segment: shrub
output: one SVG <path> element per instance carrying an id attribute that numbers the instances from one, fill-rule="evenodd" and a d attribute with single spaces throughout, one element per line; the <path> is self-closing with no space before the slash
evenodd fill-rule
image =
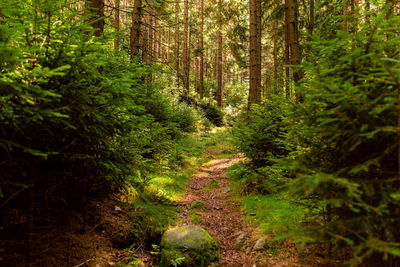
<path id="1" fill-rule="evenodd" d="M 212 103 L 208 102 L 203 102 L 201 103 L 200 104 L 200 108 L 203 110 L 205 118 L 206 118 L 215 125 L 215 126 L 220 127 L 224 125 L 224 114 L 222 110 L 219 107 Z"/>
<path id="2" fill-rule="evenodd" d="M 352 246 L 352 263 L 357 264 L 366 261 L 372 262 L 385 260 L 388 255 L 396 256 L 400 255 L 399 209 L 398 185 L 392 177 L 397 177 L 397 122 L 398 116 L 397 109 L 398 93 L 396 85 L 400 79 L 399 73 L 400 61 L 398 50 L 400 38 L 395 35 L 390 24 L 399 22 L 397 17 L 386 22 L 385 14 L 380 14 L 369 24 L 363 25 L 358 33 L 342 33 L 328 41 L 324 41 L 315 35 L 312 44 L 316 58 L 316 64 L 303 64 L 311 78 L 304 86 L 305 103 L 298 105 L 290 120 L 291 128 L 286 138 L 296 150 L 291 154 L 286 163 L 287 168 L 297 171 L 297 177 L 291 189 L 300 197 L 312 199 L 321 212 L 311 212 L 308 217 L 314 216 L 313 233 L 312 239 L 316 242 L 334 243 L 339 246 Z"/>
<path id="3" fill-rule="evenodd" d="M 272 163 L 270 158 L 285 156 L 287 153 L 287 148 L 285 147 L 283 134 L 287 131 L 287 121 L 286 121 L 288 102 L 286 100 L 272 95 L 259 105 L 253 105 L 251 110 L 247 113 L 243 113 L 234 127 L 232 132 L 233 140 L 233 144 L 244 153 L 251 161 L 255 168 L 263 167 Z"/>

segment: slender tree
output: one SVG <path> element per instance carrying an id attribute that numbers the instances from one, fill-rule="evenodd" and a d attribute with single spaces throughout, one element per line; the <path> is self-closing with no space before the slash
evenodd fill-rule
<path id="1" fill-rule="evenodd" d="M 277 27 L 277 21 L 278 20 L 274 19 L 273 24 L 273 71 L 274 83 L 274 87 L 278 86 L 277 85 L 278 73 L 278 69 L 277 48 Z"/>
<path id="2" fill-rule="evenodd" d="M 149 24 L 149 28 L 148 33 L 149 31 L 149 37 L 148 42 L 149 42 L 148 46 L 150 58 L 149 57 L 150 63 L 150 65 L 153 60 L 154 56 L 154 0 L 150 0 L 150 9 Z"/>
<path id="3" fill-rule="evenodd" d="M 222 108 L 223 106 L 223 92 L 222 94 L 223 86 L 223 48 L 222 23 L 222 0 L 219 0 L 218 5 L 219 14 L 220 14 L 218 26 L 217 39 L 218 44 L 217 57 L 217 82 L 218 86 L 217 91 L 217 102 L 218 106 Z"/>
<path id="4" fill-rule="evenodd" d="M 184 31 L 183 56 L 182 60 L 183 66 L 183 86 L 186 92 L 186 96 L 189 96 L 189 72 L 188 43 L 188 32 L 189 24 L 188 20 L 189 6 L 188 0 L 184 0 Z"/>
<path id="5" fill-rule="evenodd" d="M 204 98 L 203 97 L 204 85 L 204 35 L 203 37 L 204 29 L 204 0 L 199 0 L 201 1 L 200 6 L 201 15 L 200 34 L 200 51 L 201 49 L 200 58 L 200 75 L 199 80 L 200 78 L 199 91 L 200 99 Z"/>
<path id="6" fill-rule="evenodd" d="M 289 31 L 288 29 L 289 27 L 288 12 L 285 12 L 284 30 L 285 34 L 285 80 L 285 86 L 286 98 L 289 98 L 290 96 L 290 68 L 287 66 L 290 65 L 290 52 L 289 35 Z"/>
<path id="7" fill-rule="evenodd" d="M 117 51 L 118 50 L 119 44 L 119 38 L 118 33 L 120 29 L 120 0 L 115 0 L 115 8 L 114 23 L 114 27 L 117 34 L 115 37 L 114 43 L 114 47 Z"/>
<path id="8" fill-rule="evenodd" d="M 180 0 L 176 0 L 175 5 L 175 59 L 176 79 L 176 85 L 178 89 L 180 85 L 180 60 L 179 62 L 180 54 L 180 29 L 179 10 Z"/>
<path id="9" fill-rule="evenodd" d="M 132 15 L 132 23 L 130 39 L 130 45 L 131 59 L 139 54 L 140 44 L 139 39 L 140 41 L 141 29 L 140 31 L 141 26 L 142 8 L 142 0 L 135 0 Z"/>
<path id="10" fill-rule="evenodd" d="M 104 30 L 104 23 L 105 25 L 104 16 L 104 4 L 103 0 L 86 0 L 85 3 L 86 9 L 89 14 L 90 14 L 89 23 L 93 28 L 94 30 L 94 36 L 98 36 L 97 37 L 101 36 Z"/>
<path id="11" fill-rule="evenodd" d="M 262 15 L 261 6 L 261 0 L 250 0 L 250 58 L 249 63 L 250 79 L 250 83 L 248 105 L 249 110 L 252 104 L 257 103 L 261 101 L 261 13 Z"/>
<path id="12" fill-rule="evenodd" d="M 301 62 L 301 52 L 300 48 L 298 35 L 297 10 L 298 7 L 297 0 L 285 0 L 285 9 L 288 16 L 288 30 L 290 49 L 290 57 L 291 65 L 298 66 Z M 302 79 L 303 75 L 302 71 L 298 69 L 293 69 L 293 80 L 296 85 Z M 302 102 L 302 97 L 300 93 L 296 93 L 296 97 L 299 102 Z"/>

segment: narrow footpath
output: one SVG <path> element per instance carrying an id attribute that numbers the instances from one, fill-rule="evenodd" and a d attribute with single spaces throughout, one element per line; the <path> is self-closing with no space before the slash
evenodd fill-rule
<path id="1" fill-rule="evenodd" d="M 244 158 L 235 154 L 229 158 L 219 158 L 212 155 L 214 153 L 208 153 L 208 156 L 211 160 L 204 164 L 197 170 L 197 174 L 189 184 L 187 190 L 180 203 L 183 210 L 181 214 L 181 225 L 196 224 L 204 228 L 217 240 L 221 247 L 221 261 L 211 266 L 224 266 L 228 267 L 245 266 L 262 266 L 257 264 L 253 254 L 248 251 L 244 251 L 237 246 L 237 241 L 240 236 L 247 235 L 249 230 L 246 228 L 239 203 L 235 202 L 231 195 L 231 190 L 229 181 L 226 174 L 228 168 Z M 192 206 L 195 201 L 205 204 L 202 208 L 194 211 Z"/>

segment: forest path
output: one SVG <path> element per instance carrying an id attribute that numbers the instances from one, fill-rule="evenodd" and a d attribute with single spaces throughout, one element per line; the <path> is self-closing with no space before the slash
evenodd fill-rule
<path id="1" fill-rule="evenodd" d="M 248 236 L 250 231 L 245 224 L 239 203 L 235 201 L 231 193 L 230 183 L 226 174 L 228 168 L 244 158 L 239 155 L 232 155 L 228 158 L 224 158 L 218 157 L 216 151 L 206 151 L 207 157 L 210 160 L 197 169 L 197 173 L 188 185 L 187 190 L 180 203 L 183 210 L 181 214 L 181 225 L 197 224 L 207 230 L 217 241 L 220 245 L 221 249 L 221 261 L 211 266 L 237 267 L 244 266 L 262 266 L 257 265 L 251 254 L 238 248 L 236 244 L 236 240 L 240 235 L 244 235 Z M 194 201 L 200 201 L 205 204 L 202 208 L 193 209 L 191 206 Z"/>

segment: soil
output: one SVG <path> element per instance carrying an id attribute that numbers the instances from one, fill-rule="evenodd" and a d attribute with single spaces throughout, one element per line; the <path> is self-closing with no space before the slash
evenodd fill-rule
<path id="1" fill-rule="evenodd" d="M 221 249 L 221 261 L 210 266 L 214 267 L 242 267 L 286 266 L 290 267 L 305 266 L 323 266 L 322 262 L 318 259 L 314 258 L 309 258 L 300 260 L 297 246 L 289 241 L 284 244 L 282 250 L 276 255 L 269 257 L 264 255 L 265 251 L 254 250 L 254 246 L 258 239 L 269 237 L 261 235 L 256 227 L 244 221 L 245 215 L 241 209 L 240 205 L 232 193 L 231 185 L 227 175 L 227 169 L 240 161 L 244 160 L 243 156 L 239 154 L 228 158 L 218 158 L 218 152 L 214 151 L 206 151 L 209 161 L 197 169 L 197 173 L 188 185 L 186 193 L 180 203 L 183 209 L 181 215 L 181 225 L 197 224 L 209 232 L 217 241 L 220 245 Z M 195 211 L 191 210 L 191 204 L 195 201 L 200 201 L 204 203 L 204 207 Z M 242 245 L 237 244 L 238 236 L 244 236 L 245 239 Z M 202 218 L 193 222 L 193 213 Z"/>
<path id="2" fill-rule="evenodd" d="M 209 232 L 217 241 L 221 247 L 221 261 L 218 266 L 252 266 L 255 262 L 252 256 L 236 247 L 236 240 L 240 234 L 246 231 L 239 204 L 229 197 L 229 192 L 225 193 L 230 185 L 226 175 L 226 169 L 244 158 L 240 157 L 235 157 L 227 159 L 213 159 L 198 169 L 198 172 L 187 188 L 187 192 L 180 204 L 183 208 L 182 216 L 182 225 L 192 224 L 192 219 L 190 213 L 191 203 L 197 200 L 202 201 L 206 206 L 195 213 L 202 218 L 199 225 Z M 208 191 L 207 187 L 211 188 Z"/>

